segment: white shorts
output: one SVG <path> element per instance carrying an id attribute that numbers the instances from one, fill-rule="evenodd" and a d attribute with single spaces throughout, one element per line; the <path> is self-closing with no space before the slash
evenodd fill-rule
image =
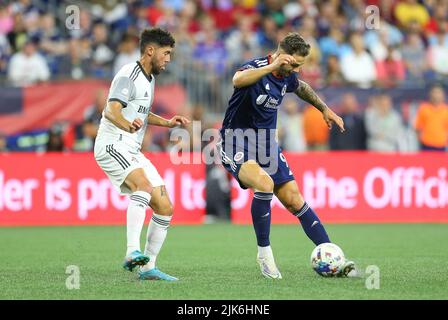
<path id="1" fill-rule="evenodd" d="M 124 142 L 118 141 L 111 143 L 95 143 L 94 154 L 95 160 L 108 177 L 115 189 L 122 194 L 131 194 L 132 192 L 124 183 L 125 180 L 129 173 L 138 168 L 143 168 L 147 178 L 153 187 L 164 185 L 164 182 L 154 166 L 141 152 L 130 149 Z"/>

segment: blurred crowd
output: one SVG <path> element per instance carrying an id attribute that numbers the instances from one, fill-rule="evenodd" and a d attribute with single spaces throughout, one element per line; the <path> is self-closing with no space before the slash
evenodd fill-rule
<path id="1" fill-rule="evenodd" d="M 22 86 L 49 79 L 94 77 L 110 79 L 121 66 L 139 58 L 138 43 L 138 32 L 146 27 L 159 26 L 169 30 L 176 36 L 178 65 L 190 60 L 195 70 L 213 70 L 215 76 L 234 71 L 235 66 L 246 60 L 272 52 L 281 38 L 289 31 L 298 31 L 312 46 L 311 54 L 301 73 L 302 78 L 316 87 L 350 85 L 366 88 L 374 86 L 388 87 L 420 85 L 429 80 L 447 81 L 448 72 L 448 0 L 338 0 L 324 1 L 302 0 L 243 0 L 239 1 L 225 0 L 100 0 L 92 1 L 30 0 L 4 1 L 0 5 L 0 74 L 13 85 Z M 64 10 L 73 2 L 79 7 L 79 20 L 73 17 L 77 12 Z M 375 5 L 379 10 L 366 10 L 368 5 Z"/>
<path id="2" fill-rule="evenodd" d="M 315 150 L 343 150 L 412 151 L 427 148 L 444 149 L 447 143 L 448 125 L 444 88 L 448 83 L 448 0 L 336 0 L 324 1 L 302 0 L 239 0 L 98 0 L 88 1 L 32 0 L 0 1 L 0 80 L 10 86 L 25 86 L 45 81 L 68 79 L 101 78 L 109 81 L 120 67 L 139 58 L 138 34 L 144 27 L 159 26 L 173 32 L 176 39 L 175 56 L 166 75 L 184 86 L 188 93 L 192 116 L 204 121 L 210 111 L 223 112 L 231 92 L 230 80 L 235 68 L 243 62 L 275 51 L 278 41 L 291 31 L 299 32 L 313 47 L 299 77 L 317 89 L 332 87 L 380 88 L 384 89 L 421 88 L 430 83 L 437 83 L 423 100 L 428 100 L 412 109 L 396 105 L 385 92 L 372 94 L 367 105 L 361 105 L 354 94 L 344 94 L 335 110 L 342 114 L 348 130 L 343 136 L 335 130 L 328 131 L 317 110 L 310 106 L 298 106 L 296 99 L 289 99 L 284 102 L 279 118 L 281 143 L 286 150 L 296 151 Z M 90 151 L 107 93 L 99 92 L 81 124 L 76 124 L 69 149 Z M 149 133 L 143 148 L 154 151 L 167 150 L 171 147 L 167 136 L 153 138 Z M 54 150 L 64 149 L 63 140 L 56 137 L 68 134 L 63 126 L 56 125 L 49 131 Z M 66 12 L 67 6 L 75 3 L 79 9 L 79 27 L 73 25 L 73 11 Z M 379 8 L 379 16 L 375 16 L 375 10 L 365 10 L 370 4 Z M 0 134 L 0 150 L 5 137 Z"/>

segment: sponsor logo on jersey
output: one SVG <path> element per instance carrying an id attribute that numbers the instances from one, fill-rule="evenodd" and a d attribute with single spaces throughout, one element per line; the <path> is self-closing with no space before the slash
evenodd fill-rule
<path id="1" fill-rule="evenodd" d="M 269 96 L 267 95 L 259 95 L 257 99 L 256 100 L 256 104 L 259 105 L 263 104 L 267 98 Z"/>
<path id="2" fill-rule="evenodd" d="M 281 95 L 284 96 L 286 92 L 287 87 L 285 84 L 282 89 Z"/>
<path id="3" fill-rule="evenodd" d="M 269 83 L 266 83 L 266 87 L 265 85 L 266 90 L 270 90 L 270 88 Z"/>
<path id="4" fill-rule="evenodd" d="M 144 97 L 148 97 L 148 93 L 146 91 Z"/>
<path id="5" fill-rule="evenodd" d="M 141 113 L 145 114 L 149 113 L 149 107 L 145 107 L 140 105 L 138 111 L 138 113 Z"/>
<path id="6" fill-rule="evenodd" d="M 270 97 L 264 106 L 264 107 L 274 109 L 278 109 L 279 107 L 279 99 L 277 99 Z"/>
<path id="7" fill-rule="evenodd" d="M 123 88 L 121 92 L 122 92 L 123 95 L 127 96 L 129 94 L 129 90 L 127 88 Z"/>

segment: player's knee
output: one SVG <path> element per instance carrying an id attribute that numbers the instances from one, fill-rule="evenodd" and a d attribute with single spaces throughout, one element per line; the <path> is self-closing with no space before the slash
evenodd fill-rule
<path id="1" fill-rule="evenodd" d="M 165 216 L 172 216 L 174 211 L 171 203 L 161 206 L 157 211 L 157 214 Z"/>
<path id="2" fill-rule="evenodd" d="M 273 192 L 274 187 L 274 183 L 271 177 L 270 177 L 266 175 L 262 175 L 258 180 L 255 187 L 254 186 L 255 191 L 264 192 Z"/>
<path id="3" fill-rule="evenodd" d="M 150 182 L 145 179 L 142 179 L 136 186 L 136 191 L 143 191 L 148 193 L 151 194 L 153 190 L 153 188 Z"/>

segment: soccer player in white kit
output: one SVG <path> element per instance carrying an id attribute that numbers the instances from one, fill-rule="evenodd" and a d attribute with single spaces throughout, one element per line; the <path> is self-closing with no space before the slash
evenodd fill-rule
<path id="1" fill-rule="evenodd" d="M 154 75 L 158 75 L 170 61 L 175 42 L 170 32 L 157 28 L 143 30 L 140 37 L 140 44 L 141 56 L 139 61 L 123 66 L 113 79 L 109 92 L 107 105 L 103 113 L 94 148 L 94 155 L 98 164 L 108 177 L 115 188 L 122 194 L 130 194 L 130 201 L 127 211 L 127 250 L 123 266 L 127 270 L 132 271 L 136 266 L 140 266 L 138 273 L 141 280 L 163 280 L 174 281 L 178 279 L 160 271 L 155 265 L 157 256 L 164 242 L 173 213 L 173 208 L 162 179 L 154 166 L 140 151 L 147 125 L 153 125 L 171 128 L 178 125 L 184 125 L 190 122 L 186 117 L 176 116 L 168 120 L 156 115 L 151 112 L 151 108 L 154 97 L 154 88 L 155 82 Z M 154 211 L 148 227 L 146 246 L 143 254 L 140 249 L 140 237 L 146 213 L 148 206 Z"/>

